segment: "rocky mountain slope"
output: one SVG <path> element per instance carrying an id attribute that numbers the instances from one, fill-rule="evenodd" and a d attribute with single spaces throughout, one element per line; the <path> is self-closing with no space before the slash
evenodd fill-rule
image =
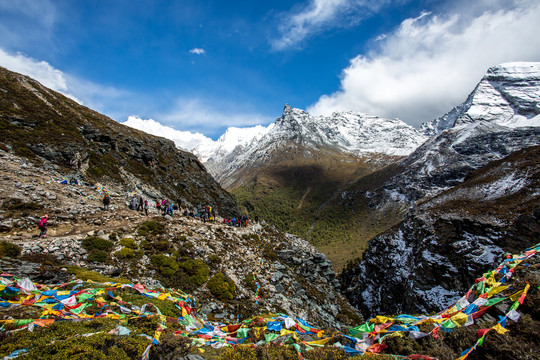
<path id="1" fill-rule="evenodd" d="M 538 163 L 540 147 L 536 146 L 515 152 L 500 160 L 494 161 L 470 174 L 464 182 L 438 195 L 418 203 L 417 207 L 407 215 L 403 222 L 371 240 L 368 248 L 359 264 L 352 266 L 342 274 L 343 288 L 350 300 L 367 316 L 381 311 L 389 313 L 433 311 L 457 301 L 461 295 L 475 278 L 501 260 L 504 253 L 513 251 L 517 248 L 531 246 L 537 243 L 540 235 L 540 192 L 540 167 Z"/>
<path id="2" fill-rule="evenodd" d="M 339 327 L 359 319 L 356 313 L 337 291 L 339 283 L 328 259 L 305 240 L 254 224 L 246 228 L 230 227 L 219 221 L 204 224 L 201 220 L 177 215 L 163 217 L 152 207 L 149 218 L 128 208 L 130 194 L 113 196 L 110 211 L 103 210 L 99 188 L 61 184 L 53 179 L 63 179 L 56 171 L 37 166 L 16 155 L 0 150 L 0 238 L 21 247 L 23 255 L 30 259 L 43 258 L 62 265 L 97 271 L 108 276 L 128 278 L 148 285 L 173 286 L 192 293 L 200 313 L 212 318 L 231 320 L 237 316 L 248 317 L 257 312 L 284 312 L 304 318 L 319 326 Z M 230 299 L 221 298 L 210 291 L 207 282 L 219 272 L 235 284 Z M 46 212 L 49 216 L 48 238 L 38 238 L 37 221 Z M 25 275 L 24 266 L 15 263 L 11 266 L 3 263 L 2 270 L 20 276 Z M 260 288 L 258 293 L 261 297 L 256 304 L 257 284 Z M 35 281 L 42 279 L 38 273 Z"/>
<path id="3" fill-rule="evenodd" d="M 423 136 L 399 121 L 348 113 L 337 113 L 330 117 L 312 117 L 303 111 L 286 106 L 282 117 L 276 121 L 275 125 L 250 145 L 241 145 L 231 152 L 207 162 L 223 185 L 233 190 L 242 205 L 250 212 L 275 223 L 283 230 L 298 234 L 315 244 L 327 254 L 339 268 L 348 260 L 354 251 L 358 256 L 365 248 L 366 240 L 398 223 L 411 206 L 420 199 L 436 195 L 461 183 L 470 172 L 521 149 L 540 144 L 539 94 L 540 70 L 538 63 L 511 63 L 492 67 L 465 102 L 441 118 L 425 124 L 422 130 Z"/>
<path id="4" fill-rule="evenodd" d="M 465 102 L 443 117 L 424 127 L 436 134 L 398 164 L 401 169 L 394 177 L 384 182 L 372 197 L 378 202 L 378 206 L 398 203 L 409 204 L 425 196 L 432 196 L 461 183 L 470 172 L 481 167 L 494 160 L 500 159 L 520 149 L 540 144 L 540 120 L 538 116 L 540 103 L 540 63 L 510 63 L 491 68 L 476 88 L 469 96 Z"/>
<path id="5" fill-rule="evenodd" d="M 68 175 L 74 175 L 90 183 L 100 182 L 116 192 L 129 191 L 143 192 L 146 197 L 155 199 L 166 197 L 173 199 L 181 198 L 192 204 L 209 203 L 224 214 L 232 214 L 238 212 L 234 198 L 220 187 L 194 155 L 177 149 L 172 141 L 162 138 L 156 137 L 120 124 L 45 87 L 31 78 L 12 72 L 0 67 L 0 129 L 2 133 L 1 146 L 4 150 L 11 149 L 17 154 L 24 156 L 37 163 L 44 162 Z"/>
<path id="6" fill-rule="evenodd" d="M 434 124 L 437 134 L 396 165 L 395 171 L 390 175 L 380 172 L 371 175 L 382 179 L 381 184 L 368 190 L 360 183 L 347 188 L 348 202 L 353 206 L 362 199 L 370 202 L 374 209 L 401 208 L 401 214 L 405 214 L 404 221 L 371 240 L 361 262 L 351 263 L 350 269 L 344 272 L 345 286 L 349 298 L 367 314 L 381 310 L 392 312 L 433 310 L 426 303 L 443 305 L 452 302 L 471 279 L 472 273 L 484 271 L 503 253 L 521 245 L 537 242 L 538 230 L 537 197 L 539 165 L 537 161 L 540 130 L 538 119 L 538 82 L 540 71 L 538 64 L 507 64 L 492 68 L 465 102 Z M 460 289 L 454 293 L 448 289 Z"/>

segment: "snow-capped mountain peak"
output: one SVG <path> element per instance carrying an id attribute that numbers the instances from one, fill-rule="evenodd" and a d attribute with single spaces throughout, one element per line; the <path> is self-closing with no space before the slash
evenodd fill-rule
<path id="1" fill-rule="evenodd" d="M 493 122 L 503 126 L 513 128 L 531 126 L 540 126 L 540 67 L 540 62 L 515 62 L 502 64 L 490 68 L 486 74 L 465 102 L 456 107 L 442 117 L 422 125 L 422 130 L 424 134 L 432 136 L 452 127 L 479 121 Z"/>
<path id="2" fill-rule="evenodd" d="M 261 139 L 261 143 L 287 139 L 309 147 L 326 146 L 337 150 L 355 154 L 372 153 L 379 153 L 389 155 L 407 155 L 427 139 L 414 128 L 397 119 L 389 119 L 352 112 L 336 112 L 329 116 L 312 116 L 303 110 L 294 108 L 286 104 L 282 116 L 276 120 L 275 127 Z"/>
<path id="3" fill-rule="evenodd" d="M 203 143 L 197 148 L 193 149 L 193 153 L 202 161 L 205 162 L 211 159 L 215 161 L 219 161 L 230 153 L 239 146 L 245 146 L 254 140 L 258 140 L 274 127 L 274 123 L 267 126 L 257 125 L 253 127 L 246 127 L 242 128 L 236 127 L 229 127 L 216 141 L 212 142 Z"/>

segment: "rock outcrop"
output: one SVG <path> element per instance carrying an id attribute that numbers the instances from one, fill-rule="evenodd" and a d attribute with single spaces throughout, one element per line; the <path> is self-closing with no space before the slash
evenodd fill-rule
<path id="1" fill-rule="evenodd" d="M 342 274 L 343 289 L 351 301 L 366 316 L 380 312 L 389 313 L 414 313 L 438 310 L 458 300 L 476 278 L 501 260 L 504 253 L 535 245 L 540 234 L 540 210 L 539 206 L 540 170 L 537 160 L 540 155 L 540 146 L 516 152 L 501 160 L 493 162 L 474 172 L 460 185 L 418 204 L 399 225 L 372 239 L 358 266 L 353 266 Z"/>

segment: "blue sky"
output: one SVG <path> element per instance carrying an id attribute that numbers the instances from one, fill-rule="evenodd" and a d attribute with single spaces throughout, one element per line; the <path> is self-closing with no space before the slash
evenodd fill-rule
<path id="1" fill-rule="evenodd" d="M 215 139 L 229 126 L 250 126 L 270 123 L 280 116 L 285 103 L 319 115 L 338 110 L 349 110 L 390 117 L 398 117 L 415 126 L 443 114 L 465 99 L 490 65 L 512 61 L 540 61 L 540 3 L 532 0 L 501 1 L 480 0 L 471 5 L 469 1 L 345 0 L 266 1 L 204 1 L 81 0 L 77 1 L 27 0 L 0 0 L 0 65 L 32 76 L 46 85 L 71 96 L 86 105 L 124 123 L 129 116 L 151 119 L 175 129 L 199 132 Z"/>

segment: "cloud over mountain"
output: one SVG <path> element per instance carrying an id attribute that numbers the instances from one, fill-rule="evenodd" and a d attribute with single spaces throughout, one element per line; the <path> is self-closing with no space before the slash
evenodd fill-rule
<path id="1" fill-rule="evenodd" d="M 360 55 L 352 59 L 349 66 L 343 70 L 340 90 L 328 95 L 324 95 L 307 110 L 314 114 L 327 114 L 341 110 L 354 110 L 389 117 L 398 117 L 414 126 L 440 116 L 457 104 L 464 101 L 470 90 L 490 66 L 500 63 L 514 61 L 540 61 L 540 32 L 537 20 L 540 16 L 540 3 L 533 1 L 520 1 L 511 6 L 495 8 L 474 9 L 462 7 L 444 15 L 423 12 L 417 17 L 404 20 L 394 32 L 378 38 L 379 48 L 365 55 Z"/>

